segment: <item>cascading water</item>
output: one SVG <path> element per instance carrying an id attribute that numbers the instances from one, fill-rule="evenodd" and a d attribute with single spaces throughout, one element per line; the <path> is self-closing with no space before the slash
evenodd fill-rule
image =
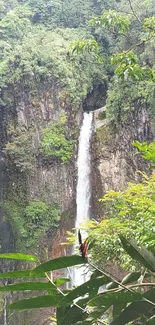
<path id="1" fill-rule="evenodd" d="M 91 189 L 90 174 L 91 170 L 90 151 L 90 141 L 92 132 L 92 128 L 93 112 L 86 113 L 85 111 L 83 119 L 83 122 L 80 133 L 79 144 L 78 158 L 77 162 L 78 170 L 77 193 L 76 198 L 77 210 L 75 226 L 78 230 L 87 218 L 88 220 L 90 216 L 90 205 Z M 72 278 L 74 285 L 79 285 L 86 281 L 87 278 L 86 269 L 81 267 L 74 269 L 73 273 L 74 273 Z M 87 237 L 87 234 L 83 231 L 81 231 L 83 239 Z"/>
<path id="2" fill-rule="evenodd" d="M 7 299 L 5 295 L 4 302 L 4 325 L 8 325 L 7 318 Z"/>

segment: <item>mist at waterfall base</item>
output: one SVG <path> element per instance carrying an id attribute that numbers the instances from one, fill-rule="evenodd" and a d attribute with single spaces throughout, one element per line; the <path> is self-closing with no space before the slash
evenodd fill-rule
<path id="1" fill-rule="evenodd" d="M 77 159 L 78 175 L 77 186 L 76 203 L 77 209 L 75 227 L 77 230 L 80 229 L 82 235 L 83 241 L 87 238 L 87 233 L 81 229 L 84 222 L 89 219 L 90 215 L 90 209 L 91 187 L 91 183 L 90 179 L 91 167 L 90 143 L 92 133 L 92 129 L 93 113 L 91 112 L 84 112 L 83 118 L 83 122 L 81 127 L 79 140 L 78 161 Z M 72 281 L 73 285 L 77 286 L 85 282 L 89 277 L 88 270 L 84 267 L 76 267 L 72 269 Z M 76 253 L 76 246 L 79 246 L 77 241 L 74 246 L 74 253 Z"/>

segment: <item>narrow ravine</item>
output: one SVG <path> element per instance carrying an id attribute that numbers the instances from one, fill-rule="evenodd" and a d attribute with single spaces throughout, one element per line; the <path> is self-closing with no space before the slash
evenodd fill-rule
<path id="1" fill-rule="evenodd" d="M 76 203 L 77 209 L 75 226 L 77 229 L 81 229 L 81 225 L 90 217 L 90 209 L 91 187 L 90 175 L 91 171 L 91 163 L 90 146 L 90 142 L 92 133 L 92 129 L 93 113 L 91 112 L 84 112 L 83 121 L 80 132 L 79 145 L 78 158 L 77 162 L 78 172 L 77 191 L 76 198 Z M 85 268 L 81 267 L 77 269 L 74 269 L 74 273 L 73 280 L 74 285 L 79 285 L 86 281 L 87 277 L 87 272 Z M 87 233 L 81 230 L 81 232 L 83 239 L 86 239 Z"/>

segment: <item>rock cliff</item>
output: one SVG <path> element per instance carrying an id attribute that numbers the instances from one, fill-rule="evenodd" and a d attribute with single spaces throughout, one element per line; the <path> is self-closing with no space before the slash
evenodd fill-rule
<path id="1" fill-rule="evenodd" d="M 59 99 L 60 86 L 46 83 L 43 87 L 36 87 L 35 94 L 31 95 L 20 85 L 19 90 L 15 89 L 12 95 L 15 99 L 12 103 L 11 109 L 5 110 L 2 105 L 0 109 L 1 119 L 1 143 L 0 158 L 1 170 L 0 174 L 1 188 L 0 194 L 1 202 L 1 229 L 3 229 L 0 240 L 3 251 L 13 251 L 19 249 L 18 242 L 16 237 L 18 224 L 17 220 L 11 220 L 11 216 L 6 208 L 8 201 L 17 204 L 25 206 L 30 202 L 42 201 L 48 205 L 55 204 L 59 205 L 61 220 L 55 227 L 49 227 L 42 233 L 42 237 L 36 240 L 34 247 L 25 247 L 28 251 L 39 254 L 42 260 L 67 254 L 66 248 L 62 247 L 60 243 L 65 240 L 66 230 L 71 230 L 74 225 L 76 206 L 76 194 L 77 172 L 76 160 L 77 158 L 78 136 L 82 118 L 82 109 Z M 139 175 L 135 172 L 139 169 L 145 171 L 146 165 L 137 154 L 132 145 L 133 140 L 150 141 L 153 139 L 153 130 L 151 122 L 146 109 L 143 107 L 136 108 L 131 112 L 123 123 L 116 127 L 112 122 L 105 119 L 105 107 L 94 111 L 94 129 L 91 148 L 92 158 L 92 196 L 91 205 L 93 217 L 102 217 L 103 209 L 98 202 L 98 198 L 102 196 L 108 189 L 121 189 L 126 185 L 128 181 L 139 180 Z M 57 122 L 63 111 L 66 115 L 66 130 L 69 132 L 74 144 L 71 158 L 67 163 L 63 163 L 57 157 L 53 158 L 43 156 L 40 151 L 40 146 L 42 135 L 42 130 L 46 128 L 49 124 Z M 33 319 L 33 324 L 41 325 L 49 324 L 49 316 L 52 314 L 50 309 L 46 311 L 25 313 L 21 317 L 16 313 L 10 314 L 11 325 L 26 325 L 30 323 L 29 319 Z M 1 271 L 8 270 L 16 266 L 12 264 L 5 264 L 1 263 Z M 17 225 L 13 224 L 16 221 Z"/>

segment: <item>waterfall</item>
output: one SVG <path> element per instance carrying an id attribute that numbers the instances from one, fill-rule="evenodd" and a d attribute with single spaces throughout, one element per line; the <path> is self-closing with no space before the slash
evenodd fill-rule
<path id="1" fill-rule="evenodd" d="M 77 210 L 76 220 L 75 227 L 78 228 L 80 227 L 84 220 L 84 218 L 89 218 L 89 208 L 91 192 L 90 175 L 90 142 L 92 130 L 92 112 L 88 113 L 84 113 L 83 123 L 81 128 L 79 142 L 79 147 L 77 164 L 78 170 L 77 192 L 76 198 Z"/>
<path id="2" fill-rule="evenodd" d="M 90 174 L 91 170 L 90 151 L 90 143 L 92 131 L 92 126 L 93 114 L 92 112 L 86 113 L 85 111 L 82 126 L 80 132 L 79 145 L 77 165 L 78 169 L 78 173 L 77 190 L 76 199 L 77 211 L 76 218 L 75 227 L 79 229 L 85 220 L 89 219 L 90 215 L 90 205 L 91 189 Z M 74 285 L 79 285 L 86 281 L 88 277 L 86 273 L 86 269 L 83 267 L 74 269 L 73 281 Z M 83 239 L 86 239 L 87 235 L 85 231 L 81 231 Z"/>

